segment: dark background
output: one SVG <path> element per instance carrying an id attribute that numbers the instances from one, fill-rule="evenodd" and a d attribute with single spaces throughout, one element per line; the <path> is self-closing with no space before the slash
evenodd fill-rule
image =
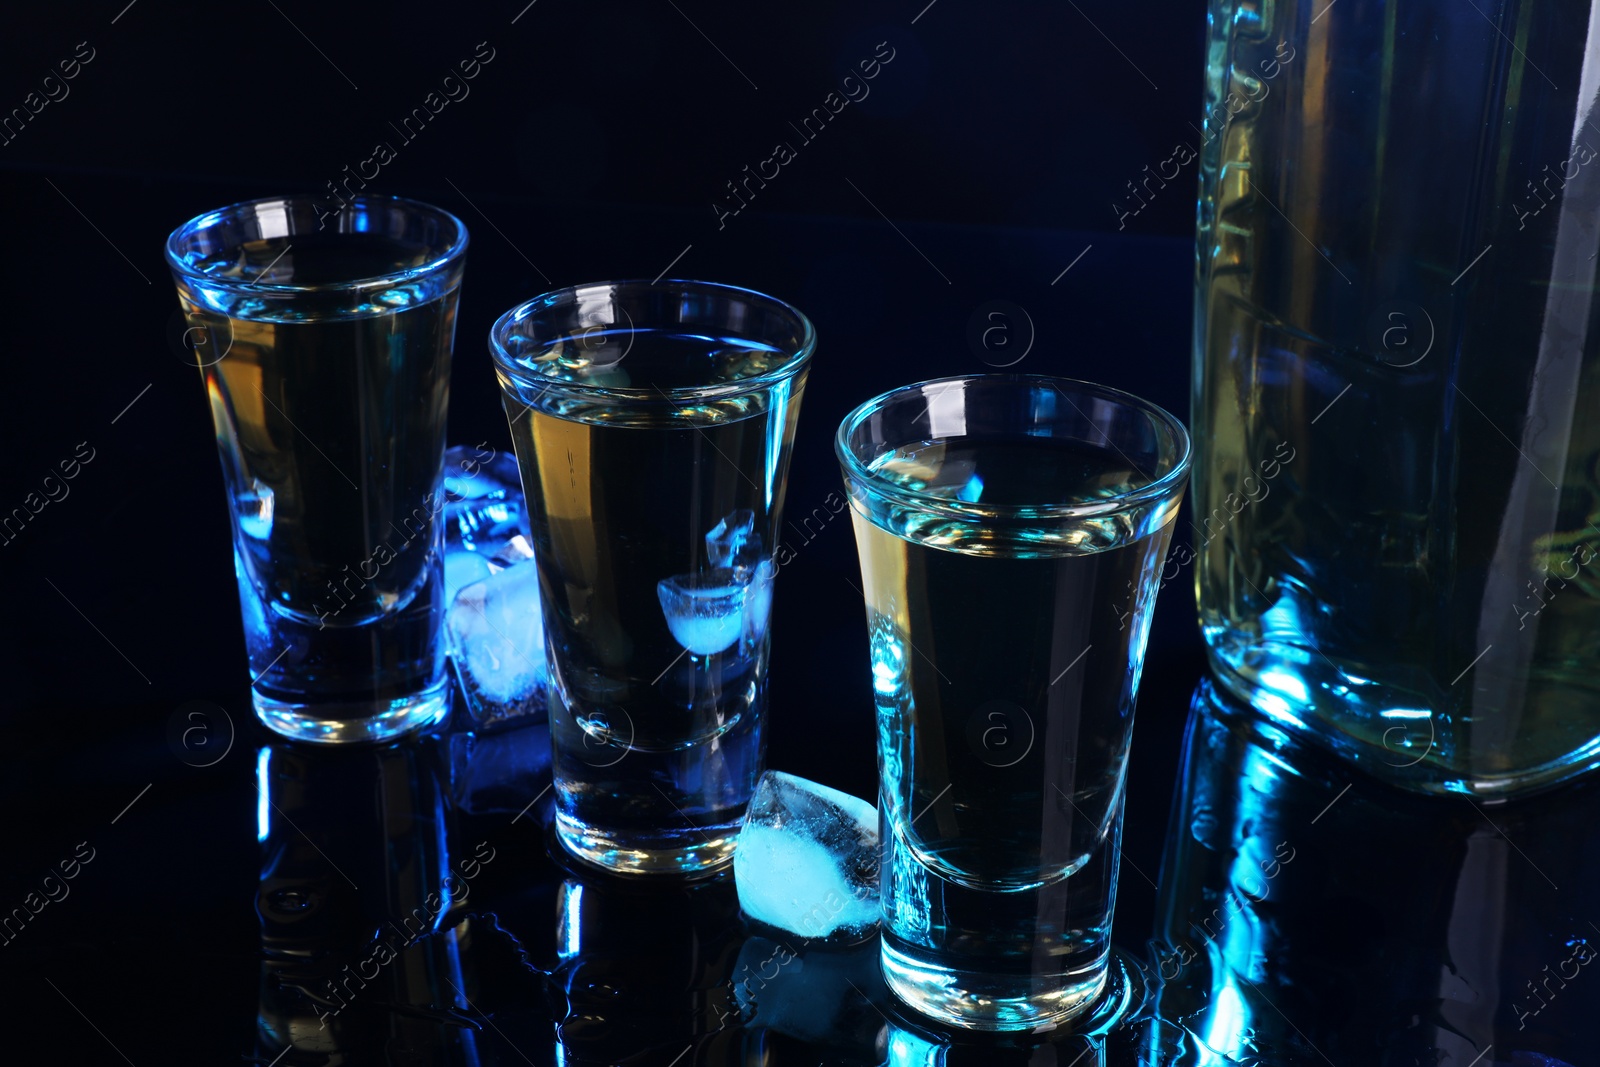
<path id="1" fill-rule="evenodd" d="M 0 553 L 9 609 L 0 646 L 5 909 L 86 837 L 106 857 L 0 961 L 21 1015 L 109 1057 L 89 1026 L 105 1030 L 139 1064 L 161 1049 L 226 1047 L 254 1008 L 254 988 L 207 969 L 213 954 L 254 951 L 253 749 L 266 738 L 252 719 L 220 477 L 203 392 L 182 347 L 161 246 L 170 229 L 208 208 L 267 195 L 324 190 L 387 141 L 397 154 L 367 188 L 431 201 L 459 215 L 473 233 L 457 335 L 450 439 L 510 446 L 484 343 L 491 321 L 508 307 L 548 289 L 599 279 L 670 274 L 746 285 L 793 302 L 814 319 L 821 337 L 800 424 L 787 516 L 799 521 L 840 487 L 830 434 L 849 407 L 888 387 L 1020 359 L 1015 370 L 1088 378 L 1137 391 L 1187 418 L 1195 175 L 1188 169 L 1133 216 L 1127 186 L 1189 138 L 1200 101 L 1204 6 L 984 2 L 753 5 L 727 2 L 337 5 L 278 0 L 212 5 L 115 0 L 10 13 L 0 43 L 0 115 L 20 106 L 65 59 L 94 56 L 0 151 L 6 240 L 1 512 L 9 513 L 84 442 L 95 457 Z M 770 764 L 871 796 L 876 785 L 863 614 L 848 523 L 832 522 L 786 566 L 775 608 Z M 1202 666 L 1187 573 L 1163 591 L 1144 677 L 1130 795 L 1117 939 L 1136 945 L 1147 935 L 1187 696 Z M 202 771 L 175 758 L 167 726 L 188 701 L 220 704 L 241 733 L 229 758 Z M 494 57 L 408 144 L 393 128 L 483 43 Z M 811 144 L 792 131 L 865 58 L 894 55 Z M 714 204 L 783 140 L 798 153 L 738 214 L 720 218 Z M 988 349 L 971 339 L 994 300 L 1011 305 Z M 184 1034 L 151 1032 L 152 1014 L 183 1018 Z"/>

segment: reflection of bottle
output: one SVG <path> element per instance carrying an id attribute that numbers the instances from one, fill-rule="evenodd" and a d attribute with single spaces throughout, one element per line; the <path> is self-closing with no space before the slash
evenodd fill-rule
<path id="1" fill-rule="evenodd" d="M 733 988 L 745 934 L 731 878 L 674 887 L 640 887 L 603 874 L 584 873 L 564 880 L 557 894 L 556 964 L 551 971 L 552 984 L 566 995 L 567 1009 L 556 1011 L 557 1062 L 571 1066 L 674 1062 L 679 1067 L 761 1062 L 762 1036 L 741 1028 L 741 1009 Z"/>
<path id="2" fill-rule="evenodd" d="M 1595 766 L 1600 729 L 1600 567 L 1588 565 L 1600 551 L 1600 333 L 1594 326 L 1600 306 L 1600 134 L 1593 119 L 1594 17 L 1586 3 L 1510 0 L 1492 4 L 1393 0 L 1371 19 L 1360 5 L 1210 0 L 1205 116 L 1177 162 L 1197 161 L 1200 182 L 1193 422 L 1196 447 L 1192 525 L 1201 623 L 1218 680 L 1262 712 L 1409 788 L 1499 795 L 1549 784 Z"/>
<path id="3" fill-rule="evenodd" d="M 472 891 L 469 872 L 483 857 L 464 857 L 453 870 L 447 852 L 439 781 L 432 751 L 414 743 L 378 748 L 316 750 L 279 743 L 259 750 L 257 766 L 257 815 L 262 864 L 257 902 L 263 955 L 256 1055 L 270 1062 L 293 1046 L 284 1063 L 297 1063 L 299 1055 L 328 1057 L 315 1062 L 477 1065 L 475 1023 L 468 1022 L 457 935 L 446 915 Z"/>
<path id="4" fill-rule="evenodd" d="M 1538 1048 L 1578 1063 L 1572 1043 L 1600 1001 L 1600 980 L 1572 982 L 1533 1017 L 1521 1013 L 1534 1002 L 1527 989 L 1582 953 L 1573 942 L 1600 939 L 1581 910 L 1600 893 L 1600 871 L 1570 844 L 1585 837 L 1600 817 L 1600 791 L 1579 789 L 1509 808 L 1406 794 L 1360 776 L 1223 698 L 1207 681 L 1195 696 L 1162 872 L 1154 965 L 1164 983 L 1155 1006 L 1164 1022 L 1162 1065 L 1243 1065 L 1471 1063 L 1493 1045 L 1480 1064 L 1523 1062 L 1510 1050 Z"/>

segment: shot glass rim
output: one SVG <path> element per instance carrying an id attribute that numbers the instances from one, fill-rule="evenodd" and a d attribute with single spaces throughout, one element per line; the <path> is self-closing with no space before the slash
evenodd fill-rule
<path id="1" fill-rule="evenodd" d="M 834 437 L 835 451 L 848 481 L 867 486 L 874 493 L 919 511 L 943 513 L 970 519 L 1073 519 L 1097 517 L 1127 511 L 1173 495 L 1185 485 L 1192 465 L 1193 444 L 1187 429 L 1176 417 L 1158 405 L 1126 391 L 1088 381 L 1053 375 L 1010 373 L 977 373 L 932 379 L 900 386 L 873 397 L 851 410 L 840 423 Z M 849 437 L 864 420 L 909 393 L 933 386 L 952 386 L 973 381 L 1008 382 L 1015 385 L 1046 384 L 1067 396 L 1064 387 L 1076 388 L 1140 411 L 1170 432 L 1179 450 L 1170 470 L 1146 484 L 1110 498 L 1067 504 L 1003 504 L 965 501 L 897 486 L 867 469 L 849 446 Z"/>
<path id="2" fill-rule="evenodd" d="M 424 264 L 399 271 L 336 282 L 305 284 L 250 281 L 220 277 L 196 269 L 185 261 L 177 246 L 179 242 L 228 215 L 237 215 L 257 205 L 314 202 L 319 198 L 312 194 L 291 194 L 240 201 L 201 213 L 172 230 L 165 243 L 164 252 L 169 268 L 180 277 L 232 292 L 265 292 L 281 294 L 350 292 L 391 287 L 435 273 L 463 256 L 469 244 L 469 234 L 465 225 L 455 214 L 431 204 L 407 197 L 361 193 L 350 197 L 349 205 L 383 203 L 399 205 L 418 215 L 430 215 L 443 219 L 455 227 L 455 234 L 447 249 Z"/>
<path id="3" fill-rule="evenodd" d="M 816 346 L 816 331 L 810 318 L 789 302 L 759 291 L 725 283 L 683 278 L 642 279 L 633 278 L 582 283 L 550 290 L 521 302 L 499 316 L 489 330 L 489 350 L 497 369 L 515 378 L 519 385 L 567 391 L 575 395 L 626 400 L 671 401 L 700 400 L 745 395 L 794 376 L 808 367 Z M 795 319 L 803 334 L 793 356 L 779 368 L 730 382 L 668 388 L 602 385 L 588 382 L 563 380 L 528 374 L 507 350 L 501 339 L 510 327 L 540 302 L 564 294 L 590 289 L 624 287 L 655 289 L 691 288 L 738 294 L 769 303 Z"/>

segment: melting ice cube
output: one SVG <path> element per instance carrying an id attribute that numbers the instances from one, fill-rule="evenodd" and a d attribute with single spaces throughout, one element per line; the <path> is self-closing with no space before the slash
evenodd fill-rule
<path id="1" fill-rule="evenodd" d="M 537 570 L 529 561 L 534 553 L 524 533 L 526 514 L 515 457 L 483 448 L 454 446 L 446 451 L 444 521 L 446 536 L 444 575 L 448 649 L 472 716 L 478 727 L 544 719 L 546 674 Z"/>
<path id="2" fill-rule="evenodd" d="M 709 655 L 725 651 L 738 641 L 744 628 L 747 593 L 746 584 L 731 570 L 722 569 L 702 575 L 681 575 L 658 582 L 658 597 L 670 631 L 679 644 L 697 655 Z"/>
<path id="3" fill-rule="evenodd" d="M 446 615 L 452 658 L 472 715 L 480 726 L 544 714 L 547 671 L 537 566 L 524 562 L 497 571 L 459 590 Z"/>
<path id="4" fill-rule="evenodd" d="M 518 469 L 513 455 L 484 448 L 453 446 L 446 451 L 444 483 L 445 499 L 444 511 L 447 545 L 459 544 L 471 550 L 492 552 L 507 540 L 525 529 L 525 508 Z"/>
<path id="5" fill-rule="evenodd" d="M 871 933 L 878 921 L 878 815 L 874 806 L 858 798 L 790 774 L 770 770 L 764 774 L 749 805 L 734 855 L 734 872 L 741 908 L 752 918 L 773 927 L 808 938 L 858 939 Z"/>
<path id="6" fill-rule="evenodd" d="M 765 636 L 771 612 L 773 584 L 777 566 L 770 560 L 762 560 L 751 572 L 744 602 L 741 634 L 748 650 Z"/>
<path id="7" fill-rule="evenodd" d="M 708 559 L 712 568 L 723 569 L 752 566 L 761 556 L 761 538 L 753 532 L 755 517 L 752 509 L 738 509 L 725 516 L 705 537 Z"/>
<path id="8" fill-rule="evenodd" d="M 495 569 L 503 569 L 534 558 L 534 551 L 528 538 L 521 534 L 517 534 L 498 547 L 489 561 Z"/>
<path id="9" fill-rule="evenodd" d="M 445 604 L 452 604 L 461 588 L 488 577 L 493 571 L 488 559 L 479 553 L 455 545 L 445 548 L 444 571 Z"/>
<path id="10" fill-rule="evenodd" d="M 658 582 L 658 596 L 670 630 L 681 646 L 698 655 L 710 655 L 725 651 L 742 639 L 746 653 L 765 636 L 771 609 L 772 583 L 777 569 L 771 560 L 763 558 L 762 538 L 754 532 L 755 514 L 752 509 L 738 509 L 727 514 L 705 537 L 710 569 L 697 574 L 678 575 Z"/>

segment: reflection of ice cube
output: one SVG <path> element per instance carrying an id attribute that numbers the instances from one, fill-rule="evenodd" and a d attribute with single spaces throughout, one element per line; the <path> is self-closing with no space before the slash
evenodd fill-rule
<path id="1" fill-rule="evenodd" d="M 248 488 L 236 495 L 236 510 L 239 528 L 246 536 L 259 540 L 267 540 L 271 534 L 275 510 L 275 495 L 272 488 L 253 478 Z"/>
<path id="2" fill-rule="evenodd" d="M 748 649 L 760 641 L 765 636 L 771 612 L 773 585 L 777 566 L 770 560 L 762 560 L 751 573 L 745 599 L 742 623 L 742 637 Z"/>
<path id="3" fill-rule="evenodd" d="M 461 589 L 450 605 L 447 620 L 452 658 L 474 719 L 481 725 L 544 715 L 547 674 L 537 566 L 528 561 L 498 571 Z"/>
<path id="4" fill-rule="evenodd" d="M 824 1063 L 883 1064 L 887 1067 L 902 1067 L 899 1061 L 883 1059 L 879 1036 L 891 997 L 881 977 L 877 945 L 863 944 L 844 950 L 831 946 L 807 952 L 806 947 L 755 935 L 742 945 L 734 975 L 734 997 L 747 1030 L 772 1030 L 830 1053 Z"/>
<path id="5" fill-rule="evenodd" d="M 680 575 L 657 582 L 658 597 L 670 631 L 679 644 L 698 655 L 709 655 L 725 651 L 738 641 L 744 625 L 746 587 L 732 570 L 721 569 L 704 575 Z"/>
<path id="6" fill-rule="evenodd" d="M 461 544 L 471 550 L 492 552 L 508 539 L 525 529 L 525 510 L 519 474 L 514 456 L 482 448 L 454 446 L 446 451 L 444 480 L 445 500 L 444 510 L 447 544 Z"/>
<path id="7" fill-rule="evenodd" d="M 755 517 L 752 509 L 738 509 L 723 518 L 705 537 L 708 559 L 712 568 L 723 569 L 752 565 L 760 554 L 761 538 L 753 533 Z"/>
<path id="8" fill-rule="evenodd" d="M 867 801 L 783 772 L 765 772 L 749 805 L 734 855 L 734 871 L 741 907 L 753 919 L 806 938 L 830 937 L 853 940 L 868 935 L 878 923 L 878 814 Z"/>
<path id="9" fill-rule="evenodd" d="M 966 502 L 976 502 L 980 499 L 984 486 L 983 480 L 975 470 L 962 488 L 957 491 L 956 498 Z"/>
<path id="10" fill-rule="evenodd" d="M 552 774 L 548 727 L 542 723 L 526 723 L 511 729 L 486 734 L 464 731 L 453 733 L 448 738 L 451 796 L 459 808 L 472 814 L 519 813 L 548 786 Z"/>

